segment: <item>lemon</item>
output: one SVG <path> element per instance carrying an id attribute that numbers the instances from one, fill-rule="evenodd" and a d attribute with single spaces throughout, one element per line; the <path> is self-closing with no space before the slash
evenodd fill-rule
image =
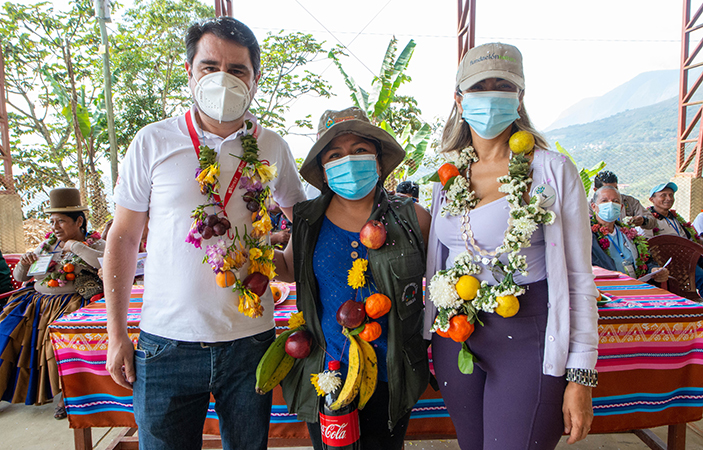
<path id="1" fill-rule="evenodd" d="M 474 277 L 469 275 L 463 275 L 458 280 L 455 287 L 460 298 L 464 300 L 471 300 L 475 298 L 478 290 L 480 286 L 480 282 Z"/>
<path id="2" fill-rule="evenodd" d="M 509 146 L 511 150 L 515 153 L 529 153 L 534 147 L 535 143 L 534 136 L 530 133 L 526 131 L 518 131 L 511 136 L 509 140 Z"/>
<path id="3" fill-rule="evenodd" d="M 500 296 L 495 298 L 498 304 L 494 312 L 505 318 L 511 317 L 515 315 L 519 310 L 519 302 L 516 296 L 512 295 L 505 296 Z"/>

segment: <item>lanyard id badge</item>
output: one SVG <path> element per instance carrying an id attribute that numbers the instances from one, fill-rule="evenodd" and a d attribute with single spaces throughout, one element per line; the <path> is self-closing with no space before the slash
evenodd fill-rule
<path id="1" fill-rule="evenodd" d="M 629 277 L 634 278 L 636 279 L 636 275 L 635 268 L 633 263 L 629 261 L 623 261 L 623 267 L 626 273 Z"/>

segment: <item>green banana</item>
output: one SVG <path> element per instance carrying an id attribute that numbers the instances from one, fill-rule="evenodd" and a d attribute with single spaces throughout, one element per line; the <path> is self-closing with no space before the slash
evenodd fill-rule
<path id="1" fill-rule="evenodd" d="M 358 339 L 358 343 L 360 347 L 363 360 L 362 362 L 364 367 L 359 393 L 359 402 L 358 409 L 360 410 L 364 408 L 374 392 L 377 385 L 378 376 L 377 355 L 372 345 L 368 342 L 362 339 Z"/>
<path id="2" fill-rule="evenodd" d="M 272 375 L 261 387 L 257 387 L 257 393 L 264 394 L 271 390 L 281 382 L 289 372 L 294 365 L 295 359 L 286 353 L 283 358 Z"/>
<path id="3" fill-rule="evenodd" d="M 287 330 L 279 335 L 269 347 L 259 362 L 256 372 L 256 391 L 262 394 L 266 392 L 262 389 L 274 375 L 286 356 L 292 359 L 285 351 L 285 343 L 288 337 L 295 330 Z M 284 374 L 281 379 L 286 375 Z"/>
<path id="4" fill-rule="evenodd" d="M 350 335 L 349 361 L 349 365 L 345 382 L 337 400 L 329 408 L 333 410 L 338 410 L 350 404 L 358 394 L 363 376 L 363 369 L 361 349 L 358 342 L 359 337 Z"/>

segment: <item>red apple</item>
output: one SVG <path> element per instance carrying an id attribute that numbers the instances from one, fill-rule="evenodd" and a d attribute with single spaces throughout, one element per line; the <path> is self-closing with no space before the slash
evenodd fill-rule
<path id="1" fill-rule="evenodd" d="M 244 287 L 250 290 L 258 296 L 260 297 L 265 293 L 269 283 L 268 277 L 258 272 L 254 272 L 246 277 L 243 282 Z"/>
<path id="2" fill-rule="evenodd" d="M 300 359 L 307 357 L 311 351 L 313 338 L 312 340 L 312 334 L 305 330 L 299 330 L 290 334 L 285 343 L 285 350 L 287 354 L 295 358 Z"/>
<path id="3" fill-rule="evenodd" d="M 386 238 L 386 229 L 382 222 L 375 220 L 370 220 L 362 228 L 360 232 L 360 240 L 362 244 L 371 249 L 377 249 L 384 245 Z"/>
<path id="4" fill-rule="evenodd" d="M 336 314 L 337 323 L 347 328 L 353 329 L 361 325 L 364 321 L 366 317 L 365 308 L 363 303 L 352 300 L 348 300 L 340 306 Z"/>

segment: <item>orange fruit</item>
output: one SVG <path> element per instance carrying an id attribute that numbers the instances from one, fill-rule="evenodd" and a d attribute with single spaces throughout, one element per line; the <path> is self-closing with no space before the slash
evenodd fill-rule
<path id="1" fill-rule="evenodd" d="M 438 329 L 434 332 L 438 335 L 445 338 L 450 338 L 449 333 L 441 330 L 442 329 Z"/>
<path id="2" fill-rule="evenodd" d="M 450 179 L 461 174 L 459 172 L 454 164 L 450 163 L 445 163 L 439 168 L 437 172 L 440 179 L 441 184 L 444 186 Z"/>
<path id="3" fill-rule="evenodd" d="M 365 341 L 370 342 L 376 339 L 381 336 L 382 330 L 380 324 L 376 322 L 368 322 L 365 326 L 362 332 L 359 333 L 358 336 Z"/>
<path id="4" fill-rule="evenodd" d="M 391 303 L 390 298 L 383 294 L 377 293 L 370 296 L 366 299 L 365 306 L 365 310 L 367 315 L 372 319 L 376 319 L 384 315 L 390 311 L 391 307 Z"/>
<path id="5" fill-rule="evenodd" d="M 236 278 L 233 272 L 228 270 L 229 271 L 219 272 L 216 275 L 216 282 L 220 287 L 225 288 L 231 286 L 236 282 Z"/>
<path id="6" fill-rule="evenodd" d="M 450 325 L 449 329 L 447 333 L 451 339 L 455 341 L 460 343 L 466 341 L 473 332 L 474 330 L 474 325 L 468 322 L 466 315 L 455 315 L 450 320 Z"/>
<path id="7" fill-rule="evenodd" d="M 271 285 L 271 289 L 273 296 L 273 298 L 275 302 L 279 301 L 282 295 L 281 291 L 280 290 L 277 286 Z"/>
<path id="8" fill-rule="evenodd" d="M 67 273 L 69 273 L 73 272 L 75 268 L 73 264 L 69 263 L 65 263 L 62 269 L 62 270 Z"/>
<path id="9" fill-rule="evenodd" d="M 73 281 L 75 278 L 75 274 L 71 272 L 65 274 L 65 279 L 68 281 Z"/>
<path id="10" fill-rule="evenodd" d="M 54 279 L 52 279 L 48 281 L 47 286 L 52 287 L 58 287 L 59 285 L 59 284 L 58 280 Z"/>

